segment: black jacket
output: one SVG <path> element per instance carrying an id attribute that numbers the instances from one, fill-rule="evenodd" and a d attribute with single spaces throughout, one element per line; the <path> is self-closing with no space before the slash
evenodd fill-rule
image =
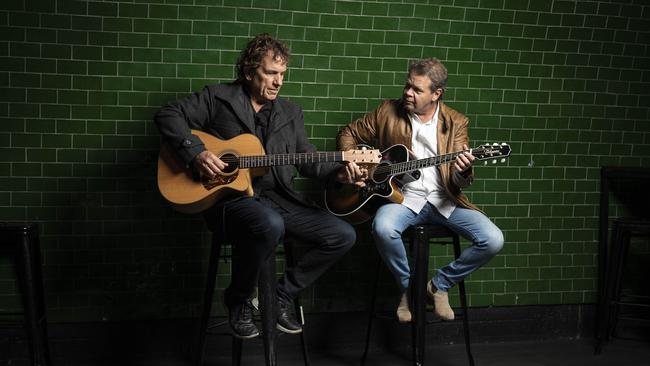
<path id="1" fill-rule="evenodd" d="M 188 167 L 196 155 L 206 149 L 198 137 L 191 134 L 190 129 L 201 130 L 222 139 L 229 139 L 244 133 L 255 134 L 254 111 L 248 96 L 240 83 L 207 85 L 201 92 L 197 92 L 183 99 L 168 104 L 159 110 L 155 116 L 155 121 L 164 139 L 177 149 L 178 155 Z M 309 141 L 305 132 L 302 109 L 298 105 L 282 98 L 277 98 L 273 108 L 266 136 L 265 150 L 267 154 L 312 152 L 317 150 Z M 311 201 L 293 190 L 294 166 L 278 166 L 271 169 L 278 186 L 286 195 L 305 205 L 314 205 Z M 319 164 L 301 164 L 296 166 L 301 175 L 325 182 L 340 165 L 328 163 Z"/>

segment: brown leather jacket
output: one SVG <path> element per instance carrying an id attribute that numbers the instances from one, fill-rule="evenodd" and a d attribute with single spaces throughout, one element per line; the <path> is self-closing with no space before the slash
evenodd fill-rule
<path id="1" fill-rule="evenodd" d="M 412 129 L 408 114 L 402 106 L 400 100 L 385 100 L 376 109 L 353 122 L 339 131 L 337 138 L 337 146 L 339 150 L 347 150 L 352 149 L 359 144 L 367 144 L 379 149 L 384 150 L 395 144 L 403 144 L 411 151 Z M 468 132 L 468 118 L 460 113 L 440 102 L 440 108 L 437 138 L 438 154 L 444 154 L 462 150 L 464 144 L 469 145 Z M 459 206 L 472 209 L 478 209 L 462 192 L 462 188 L 469 186 L 473 180 L 473 168 L 469 169 L 469 174 L 465 177 L 453 170 L 453 164 L 443 164 L 438 167 L 443 183 L 448 195 Z"/>

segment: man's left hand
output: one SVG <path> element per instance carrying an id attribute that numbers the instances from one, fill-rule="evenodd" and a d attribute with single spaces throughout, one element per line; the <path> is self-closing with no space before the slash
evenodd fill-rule
<path id="1" fill-rule="evenodd" d="M 362 187 L 366 186 L 365 181 L 368 177 L 368 170 L 365 168 L 359 167 L 356 163 L 352 162 L 346 162 L 344 166 L 338 171 L 337 175 L 337 179 L 340 183 L 353 184 L 357 185 L 358 187 Z"/>
<path id="2" fill-rule="evenodd" d="M 457 157 L 454 163 L 454 166 L 457 171 L 462 174 L 471 168 L 475 159 L 475 158 L 470 152 L 466 151 Z M 463 144 L 463 150 L 469 150 L 468 146 L 465 144 Z"/>

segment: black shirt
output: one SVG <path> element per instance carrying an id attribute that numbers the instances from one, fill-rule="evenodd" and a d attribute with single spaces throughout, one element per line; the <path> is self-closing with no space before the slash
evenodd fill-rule
<path id="1" fill-rule="evenodd" d="M 268 173 L 262 176 L 253 178 L 253 188 L 256 196 L 260 196 L 267 197 L 286 210 L 293 211 L 295 206 L 297 208 L 302 206 L 289 196 L 283 193 L 283 190 L 279 189 L 277 181 L 270 168 Z M 265 104 L 259 111 L 255 113 L 255 134 L 264 146 L 268 137 L 267 133 L 271 120 L 271 116 L 275 103 L 271 101 Z"/>

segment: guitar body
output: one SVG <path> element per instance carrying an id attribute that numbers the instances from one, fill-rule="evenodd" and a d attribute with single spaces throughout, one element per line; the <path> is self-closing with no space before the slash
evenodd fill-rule
<path id="1" fill-rule="evenodd" d="M 167 144 L 163 143 L 159 154 L 157 178 L 159 189 L 164 198 L 177 210 L 184 213 L 198 213 L 210 207 L 217 201 L 227 195 L 244 193 L 253 197 L 252 177 L 264 175 L 268 168 L 241 169 L 235 163 L 231 163 L 223 173 L 212 179 L 203 178 L 199 181 L 194 180 L 191 171 L 177 156 L 175 151 Z M 258 139 L 253 134 L 243 134 L 228 140 L 221 140 L 212 135 L 193 129 L 192 133 L 201 139 L 207 149 L 223 160 L 231 157 L 264 155 L 265 151 Z"/>
<path id="2" fill-rule="evenodd" d="M 379 164 L 368 169 L 370 178 L 366 182 L 366 186 L 362 188 L 352 184 L 332 184 L 325 192 L 325 203 L 328 210 L 333 214 L 341 217 L 348 222 L 354 224 L 360 224 L 372 218 L 379 207 L 387 203 L 401 203 L 404 199 L 399 189 L 405 184 L 419 178 L 419 170 L 410 174 L 390 175 L 390 165 L 397 163 L 408 161 L 409 157 L 408 149 L 403 145 L 394 145 L 382 152 L 382 159 Z"/>
<path id="3" fill-rule="evenodd" d="M 366 182 L 366 186 L 361 188 L 351 184 L 334 184 L 325 191 L 325 203 L 328 210 L 333 214 L 351 223 L 356 224 L 369 220 L 380 206 L 388 202 L 403 203 L 403 196 L 400 191 L 404 184 L 417 180 L 421 174 L 418 169 L 431 167 L 453 162 L 460 154 L 471 153 L 477 161 L 483 161 L 486 165 L 490 159 L 495 164 L 498 157 L 503 163 L 511 153 L 511 147 L 506 143 L 493 143 L 492 145 L 484 144 L 468 150 L 460 151 L 414 160 L 409 160 L 409 151 L 404 145 L 394 145 L 381 153 L 379 164 L 369 169 L 370 178 Z"/>

